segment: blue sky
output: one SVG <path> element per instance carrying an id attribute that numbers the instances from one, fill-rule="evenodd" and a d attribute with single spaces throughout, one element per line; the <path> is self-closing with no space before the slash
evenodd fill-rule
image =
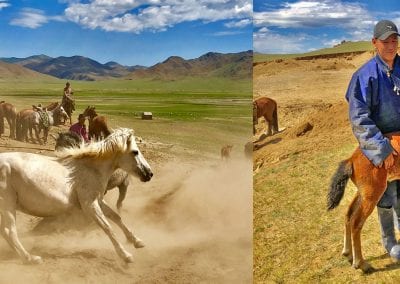
<path id="1" fill-rule="evenodd" d="M 374 26 L 376 22 L 382 19 L 388 19 L 393 21 L 400 29 L 400 1 L 390 0 L 345 1 L 341 0 L 328 0 L 316 1 L 318 0 L 287 1 L 265 0 L 267 1 L 255 0 L 253 2 L 254 16 L 254 27 L 253 37 L 254 51 L 264 53 L 300 53 L 322 48 L 330 47 L 344 40 L 358 41 L 361 40 L 371 40 Z"/>
<path id="2" fill-rule="evenodd" d="M 24 57 L 40 54 L 45 54 L 52 57 L 79 55 L 89 57 L 102 63 L 114 61 L 124 65 L 141 65 L 150 66 L 164 60 L 173 55 L 180 56 L 186 59 L 196 58 L 209 51 L 226 53 L 243 51 L 252 49 L 252 12 L 253 8 L 251 0 L 57 0 L 0 0 L 0 57 Z"/>

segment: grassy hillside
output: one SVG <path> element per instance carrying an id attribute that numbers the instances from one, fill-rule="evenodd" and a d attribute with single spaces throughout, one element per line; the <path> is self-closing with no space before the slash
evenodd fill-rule
<path id="1" fill-rule="evenodd" d="M 358 42 L 346 42 L 335 47 L 329 48 L 320 49 L 315 51 L 305 53 L 295 54 L 268 54 L 254 53 L 254 62 L 260 62 L 269 61 L 277 59 L 291 58 L 308 56 L 317 55 L 330 54 L 341 53 L 352 52 L 365 51 L 369 51 L 373 49 L 372 45 L 370 41 L 360 41 Z"/>

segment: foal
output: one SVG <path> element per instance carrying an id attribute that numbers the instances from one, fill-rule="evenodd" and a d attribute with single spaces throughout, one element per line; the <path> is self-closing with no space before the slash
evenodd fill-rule
<path id="1" fill-rule="evenodd" d="M 221 148 L 221 157 L 222 161 L 224 159 L 226 160 L 230 158 L 230 154 L 232 150 L 233 146 L 234 145 L 226 145 Z"/>
<path id="2" fill-rule="evenodd" d="M 345 218 L 345 223 L 344 246 L 342 253 L 352 264 L 355 269 L 359 268 L 364 272 L 370 272 L 374 270 L 372 266 L 363 259 L 361 248 L 361 240 L 360 236 L 363 225 L 372 212 L 385 191 L 387 185 L 387 181 L 392 181 L 400 178 L 400 160 L 399 155 L 395 156 L 395 165 L 387 171 L 384 167 L 375 167 L 365 156 L 358 147 L 350 158 L 341 162 L 332 179 L 327 198 L 327 209 L 331 210 L 338 206 L 344 194 L 345 188 L 349 179 L 353 181 L 358 190 L 355 196 L 349 206 Z M 400 132 L 384 135 L 391 140 L 391 144 L 396 152 L 400 153 Z"/>

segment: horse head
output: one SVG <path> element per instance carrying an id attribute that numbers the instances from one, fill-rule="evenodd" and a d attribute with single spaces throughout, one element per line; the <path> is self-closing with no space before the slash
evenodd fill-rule
<path id="1" fill-rule="evenodd" d="M 93 106 L 89 106 L 84 110 L 83 114 L 85 117 L 89 117 L 91 119 L 97 116 L 98 115 L 95 110 L 95 107 Z"/>
<path id="2" fill-rule="evenodd" d="M 150 166 L 144 157 L 139 149 L 134 137 L 133 130 L 129 129 L 120 129 L 128 134 L 126 141 L 125 150 L 120 160 L 120 167 L 124 170 L 130 173 L 139 177 L 142 182 L 150 181 L 153 175 L 153 173 Z"/>

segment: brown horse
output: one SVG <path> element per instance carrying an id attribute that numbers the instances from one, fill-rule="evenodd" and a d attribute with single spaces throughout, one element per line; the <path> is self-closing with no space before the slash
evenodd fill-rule
<path id="1" fill-rule="evenodd" d="M 100 116 L 96 113 L 95 108 L 94 106 L 89 106 L 84 110 L 83 114 L 85 117 L 89 117 L 89 135 L 92 139 L 94 137 L 96 140 L 107 137 L 111 132 L 107 125 L 105 116 Z"/>
<path id="2" fill-rule="evenodd" d="M 15 135 L 16 121 L 17 112 L 15 106 L 12 105 L 12 104 L 1 101 L 0 104 L 0 135 L 4 133 L 4 119 L 5 117 L 9 125 L 10 133 L 9 137 L 13 139 L 17 138 L 16 137 Z"/>
<path id="3" fill-rule="evenodd" d="M 30 115 L 35 111 L 32 109 L 23 109 L 17 113 L 16 120 L 16 136 L 17 140 L 21 141 L 28 142 L 29 119 Z"/>
<path id="4" fill-rule="evenodd" d="M 268 126 L 268 130 L 267 135 L 269 136 L 279 132 L 278 124 L 277 103 L 273 99 L 266 97 L 262 97 L 253 101 L 253 134 L 257 134 L 256 133 L 255 125 L 258 124 L 258 118 L 263 116 Z"/>
<path id="5" fill-rule="evenodd" d="M 222 161 L 223 159 L 228 160 L 230 158 L 230 154 L 232 150 L 233 146 L 234 145 L 226 145 L 222 147 L 220 152 Z"/>
<path id="6" fill-rule="evenodd" d="M 385 191 L 388 181 L 400 179 L 400 157 L 395 155 L 395 165 L 387 171 L 384 167 L 375 167 L 366 157 L 358 147 L 350 158 L 341 162 L 332 179 L 328 196 L 328 210 L 331 210 L 338 206 L 344 194 L 345 188 L 348 180 L 351 179 L 358 190 L 355 196 L 349 206 L 345 218 L 345 223 L 344 246 L 342 253 L 352 263 L 354 268 L 361 268 L 363 272 L 370 272 L 374 270 L 371 265 L 364 260 L 362 255 L 360 234 L 365 221 L 372 212 Z M 400 152 L 400 132 L 385 135 L 391 140 L 391 144 L 398 153 Z"/>

